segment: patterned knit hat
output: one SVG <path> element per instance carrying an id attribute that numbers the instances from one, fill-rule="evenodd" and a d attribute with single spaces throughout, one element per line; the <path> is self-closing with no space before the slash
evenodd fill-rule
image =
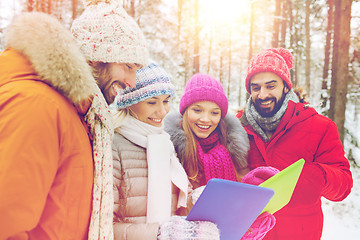
<path id="1" fill-rule="evenodd" d="M 175 87 L 171 84 L 170 79 L 170 75 L 161 67 L 154 63 L 152 63 L 146 67 L 141 69 L 136 72 L 136 83 L 134 88 L 121 89 L 115 99 L 114 104 L 117 109 L 122 109 L 155 96 L 166 95 L 174 96 L 175 91 Z"/>
<path id="2" fill-rule="evenodd" d="M 73 35 L 78 42 L 82 51 L 88 60 L 92 61 L 122 63 L 135 63 L 146 67 L 148 63 L 148 51 L 146 47 L 146 42 L 142 32 L 134 20 L 126 12 L 122 7 L 119 0 L 83 0 L 84 4 L 87 5 L 81 16 L 74 20 L 71 29 Z"/>
<path id="3" fill-rule="evenodd" d="M 228 100 L 225 94 L 221 83 L 214 78 L 208 75 L 204 74 L 195 74 L 187 83 L 185 87 L 185 91 L 180 101 L 179 109 L 181 114 L 184 114 L 186 108 L 196 102 L 203 101 L 210 101 L 216 103 L 220 107 L 221 111 L 221 116 L 223 119 L 226 115 L 228 110 Z"/>
<path id="4" fill-rule="evenodd" d="M 245 82 L 247 91 L 250 93 L 250 81 L 253 75 L 262 72 L 271 72 L 277 75 L 282 78 L 290 89 L 292 88 L 292 83 L 290 77 L 290 70 L 293 66 L 293 57 L 289 50 L 281 48 L 271 48 L 265 50 L 252 58 L 250 61 L 247 71 L 247 76 Z"/>

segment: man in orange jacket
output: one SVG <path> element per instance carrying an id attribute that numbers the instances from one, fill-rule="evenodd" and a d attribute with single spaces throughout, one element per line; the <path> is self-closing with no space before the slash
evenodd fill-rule
<path id="1" fill-rule="evenodd" d="M 82 121 L 80 106 L 86 102 L 95 91 L 96 84 L 86 63 L 70 34 L 56 19 L 44 14 L 25 14 L 14 21 L 7 32 L 7 48 L 0 56 L 0 211 L 3 215 L 0 219 L 0 239 L 12 238 L 17 239 L 86 239 L 90 220 L 93 180 L 93 165 L 91 143 L 88 136 L 87 128 Z M 63 38 L 59 39 L 50 31 L 50 27 Z"/>
<path id="2" fill-rule="evenodd" d="M 113 196 L 112 187 L 112 153 L 111 149 L 112 125 L 107 103 L 94 78 L 91 69 L 70 32 L 62 26 L 58 20 L 43 13 L 26 13 L 16 18 L 9 28 L 6 37 L 6 50 L 0 54 L 0 228 L 0 239 L 112 239 Z M 113 78 L 120 76 L 119 85 L 134 85 L 136 67 L 110 76 L 103 84 L 113 83 Z M 133 63 L 140 67 L 146 60 L 138 59 Z M 112 89 L 102 89 L 104 93 L 110 93 Z M 124 58 L 124 67 L 127 63 Z"/>

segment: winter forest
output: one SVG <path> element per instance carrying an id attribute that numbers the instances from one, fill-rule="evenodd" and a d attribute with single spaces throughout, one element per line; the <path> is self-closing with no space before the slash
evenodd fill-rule
<path id="1" fill-rule="evenodd" d="M 360 1 L 356 0 L 187 0 L 120 0 L 127 11 L 138 23 L 146 38 L 152 59 L 160 64 L 173 76 L 172 80 L 177 89 L 177 95 L 172 102 L 172 109 L 176 110 L 186 81 L 196 72 L 207 73 L 218 79 L 222 84 L 229 100 L 230 109 L 235 112 L 245 106 L 248 96 L 244 86 L 247 64 L 252 56 L 265 48 L 274 47 L 288 48 L 294 56 L 294 67 L 291 72 L 293 85 L 300 88 L 307 94 L 306 100 L 321 113 L 329 117 L 337 124 L 340 136 L 352 168 L 354 187 L 349 197 L 339 204 L 323 200 L 325 219 L 323 239 L 358 239 L 360 233 L 360 86 Z M 0 0 L 0 50 L 5 49 L 3 36 L 12 18 L 21 12 L 40 11 L 56 16 L 69 29 L 74 19 L 84 10 L 82 0 Z"/>

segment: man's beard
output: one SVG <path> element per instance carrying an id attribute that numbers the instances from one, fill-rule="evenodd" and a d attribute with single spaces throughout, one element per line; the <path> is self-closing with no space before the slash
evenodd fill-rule
<path id="1" fill-rule="evenodd" d="M 105 99 L 108 104 L 109 105 L 113 103 L 114 101 L 116 96 L 112 96 L 110 93 L 112 86 L 115 82 L 109 86 L 100 86 L 99 84 L 99 87 Z M 116 82 L 119 86 L 119 89 L 125 89 L 127 87 L 123 82 L 117 81 Z"/>
<path id="2" fill-rule="evenodd" d="M 280 97 L 279 101 L 274 97 L 267 98 L 263 100 L 259 99 L 256 99 L 254 103 L 254 106 L 255 108 L 262 117 L 271 117 L 275 115 L 281 107 L 284 101 L 286 95 L 285 91 L 285 87 L 284 87 L 281 98 Z M 274 103 L 274 107 L 271 111 L 267 111 L 266 107 L 265 109 L 260 107 L 261 104 L 259 103 L 268 101 L 272 100 Z"/>
<path id="3" fill-rule="evenodd" d="M 110 97 L 107 92 L 104 88 L 100 88 L 101 91 L 108 105 L 112 104 L 114 100 L 110 98 Z"/>

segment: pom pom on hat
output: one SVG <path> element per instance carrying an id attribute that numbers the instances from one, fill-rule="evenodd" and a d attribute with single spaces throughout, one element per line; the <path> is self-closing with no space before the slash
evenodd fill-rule
<path id="1" fill-rule="evenodd" d="M 180 101 L 179 109 L 181 114 L 184 114 L 186 108 L 196 102 L 203 101 L 210 101 L 216 103 L 220 107 L 221 111 L 221 116 L 223 119 L 226 115 L 228 110 L 228 100 L 225 94 L 221 83 L 214 78 L 208 75 L 204 74 L 195 74 L 187 83 L 185 87 L 185 91 Z"/>
<path id="2" fill-rule="evenodd" d="M 141 69 L 136 72 L 136 82 L 134 88 L 127 88 L 119 92 L 115 99 L 114 104 L 116 109 L 122 109 L 137 103 L 156 96 L 164 95 L 168 95 L 173 96 L 175 92 L 175 87 L 170 81 L 170 75 L 161 67 L 155 63 L 152 63 L 146 67 Z"/>
<path id="3" fill-rule="evenodd" d="M 290 89 L 292 88 L 292 83 L 290 77 L 290 71 L 293 67 L 293 57 L 289 50 L 282 48 L 271 48 L 265 50 L 252 58 L 250 61 L 247 71 L 247 76 L 245 82 L 247 91 L 250 93 L 250 81 L 253 75 L 262 72 L 271 72 L 277 75 L 282 78 Z"/>
<path id="4" fill-rule="evenodd" d="M 142 32 L 133 18 L 128 15 L 121 5 L 119 0 L 83 0 L 86 7 L 84 11 L 73 23 L 71 29 L 72 34 L 79 44 L 82 51 L 88 60 L 92 61 L 116 63 L 134 63 L 144 66 L 148 66 L 148 51 L 146 47 L 146 41 Z"/>

